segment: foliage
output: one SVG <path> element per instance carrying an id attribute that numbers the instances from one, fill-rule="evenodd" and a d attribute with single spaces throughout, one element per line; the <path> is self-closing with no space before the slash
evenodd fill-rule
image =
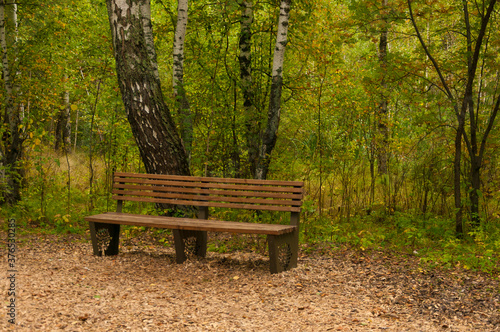
<path id="1" fill-rule="evenodd" d="M 361 250 L 381 247 L 421 257 L 422 263 L 495 271 L 498 264 L 500 205 L 499 135 L 497 120 L 487 140 L 481 168 L 480 209 L 473 216 L 467 195 L 471 192 L 470 178 L 462 176 L 461 189 L 464 209 L 470 220 L 478 214 L 482 224 L 476 229 L 466 226 L 467 235 L 459 240 L 454 235 L 453 162 L 456 116 L 430 61 L 415 37 L 406 2 L 393 1 L 384 9 L 379 2 L 370 0 L 322 1 L 293 1 L 284 71 L 284 83 L 279 136 L 272 158 L 270 178 L 306 181 L 306 197 L 303 208 L 301 241 L 308 244 L 327 243 L 334 249 L 338 244 L 355 245 Z M 56 0 L 37 4 L 19 0 L 19 102 L 25 106 L 20 130 L 25 137 L 22 171 L 17 175 L 23 178 L 22 201 L 13 207 L 1 206 L 1 216 L 16 216 L 28 230 L 85 231 L 82 217 L 92 212 L 114 210 L 109 191 L 113 171 L 143 171 L 144 167 L 130 130 L 118 88 L 106 11 L 103 1 Z M 246 175 L 245 117 L 239 75 L 239 1 L 203 1 L 191 2 L 185 50 L 185 86 L 193 113 L 193 142 L 190 168 L 193 175 L 231 176 Z M 436 1 L 412 2 L 418 26 L 426 36 L 432 54 L 439 60 L 447 82 L 457 96 L 464 88 L 467 49 L 461 2 Z M 260 130 L 265 127 L 278 8 L 275 2 L 254 2 L 254 20 L 252 24 L 252 60 L 257 118 Z M 152 13 L 159 67 L 166 99 L 171 110 L 177 110 L 172 90 L 172 42 L 177 2 L 172 0 L 152 2 Z M 478 133 L 485 132 L 488 116 L 498 91 L 498 57 L 500 45 L 498 34 L 490 33 L 480 56 L 481 74 L 474 88 L 482 91 L 477 96 Z M 64 107 L 64 92 L 70 95 L 71 152 L 53 152 L 57 116 Z M 384 140 L 379 131 L 379 102 L 382 95 L 388 98 L 387 174 L 377 174 L 377 149 Z M 287 216 L 216 210 L 210 212 L 222 219 L 239 217 L 244 221 L 287 222 Z M 381 31 L 388 27 L 389 48 L 386 71 L 380 65 L 378 52 Z M 156 213 L 153 206 L 128 204 L 126 208 L 136 212 Z M 477 30 L 481 12 L 471 8 L 471 27 Z M 462 158 L 461 175 L 471 174 L 471 159 Z M 498 13 L 493 12 L 490 31 L 498 31 Z M 230 244 L 220 242 L 211 249 L 229 251 Z M 180 115 L 173 113 L 178 125 Z"/>

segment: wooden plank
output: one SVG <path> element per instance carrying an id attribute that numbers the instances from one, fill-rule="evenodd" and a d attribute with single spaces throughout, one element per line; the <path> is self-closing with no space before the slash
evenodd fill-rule
<path id="1" fill-rule="evenodd" d="M 123 179 L 115 177 L 114 181 L 120 183 L 132 183 L 143 184 L 160 185 L 178 187 L 214 188 L 219 189 L 239 190 L 256 191 L 271 192 L 294 193 L 303 193 L 303 187 L 281 187 L 249 185 L 245 185 L 213 183 L 184 182 L 180 181 L 153 180 L 145 178 L 129 178 Z"/>
<path id="2" fill-rule="evenodd" d="M 140 178 L 157 179 L 168 179 L 180 181 L 197 182 L 212 182 L 225 183 L 248 184 L 262 185 L 293 186 L 299 186 L 303 188 L 304 182 L 300 181 L 292 181 L 270 180 L 241 179 L 229 178 L 206 177 L 186 176 L 173 175 L 153 174 L 131 173 L 125 172 L 115 172 L 115 176 L 122 177 Z"/>
<path id="3" fill-rule="evenodd" d="M 279 211 L 288 212 L 300 212 L 301 210 L 300 206 L 295 207 L 289 206 L 281 206 L 259 205 L 246 204 L 230 203 L 224 203 L 188 200 L 162 199 L 144 197 L 122 196 L 113 196 L 112 198 L 116 200 L 121 200 L 141 202 L 159 203 L 177 205 L 185 205 L 214 207 L 229 208 L 245 209 L 256 210 Z"/>
<path id="4" fill-rule="evenodd" d="M 301 200 L 303 195 L 300 193 L 280 193 L 270 192 L 248 191 L 218 190 L 220 189 L 207 189 L 179 187 L 173 187 L 157 186 L 153 187 L 150 185 L 128 184 L 115 183 L 113 188 L 120 189 L 145 190 L 151 190 L 158 191 L 187 193 L 200 194 L 206 194 L 231 196 L 254 197 L 272 198 L 281 199 L 286 199 Z"/>
<path id="5" fill-rule="evenodd" d="M 294 231 L 296 227 L 288 225 L 265 224 L 209 220 L 155 216 L 151 216 L 111 212 L 87 217 L 83 218 L 87 221 L 105 223 L 129 225 L 163 228 L 174 229 L 204 231 L 254 234 L 280 235 L 290 233 Z"/>
<path id="6" fill-rule="evenodd" d="M 120 190 L 115 189 L 111 193 L 124 196 L 139 196 L 143 197 L 166 198 L 201 201 L 224 202 L 267 205 L 288 206 L 300 206 L 302 202 L 298 201 L 287 200 L 267 199 L 259 199 L 244 197 L 229 197 L 225 196 L 203 195 L 192 195 L 180 193 L 170 193 L 150 191 L 142 191 Z M 149 190 L 154 189 L 150 187 Z"/>

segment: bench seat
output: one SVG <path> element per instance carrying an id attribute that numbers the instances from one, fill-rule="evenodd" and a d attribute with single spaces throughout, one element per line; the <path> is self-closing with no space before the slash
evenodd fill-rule
<path id="1" fill-rule="evenodd" d="M 207 220 L 188 218 L 182 218 L 158 216 L 143 215 L 113 212 L 109 212 L 92 216 L 86 218 L 87 221 L 95 222 L 138 226 L 162 228 L 173 229 L 199 231 L 222 232 L 235 233 L 254 234 L 279 235 L 291 233 L 297 228 L 296 226 L 276 224 L 263 224 L 244 222 L 225 221 L 217 220 Z"/>

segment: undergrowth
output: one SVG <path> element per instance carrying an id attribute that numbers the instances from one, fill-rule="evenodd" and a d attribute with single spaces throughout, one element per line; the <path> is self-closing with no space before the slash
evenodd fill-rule
<path id="1" fill-rule="evenodd" d="M 354 216 L 348 220 L 334 220 L 328 217 L 307 219 L 302 223 L 301 242 L 309 243 L 313 251 L 315 244 L 329 244 L 333 251 L 340 244 L 352 245 L 362 251 L 370 249 L 386 249 L 412 255 L 420 259 L 421 264 L 431 267 L 453 268 L 455 267 L 480 271 L 495 274 L 500 273 L 500 221 L 484 223 L 481 227 L 468 233 L 461 239 L 456 237 L 454 229 L 454 220 L 432 216 L 424 216 L 411 213 L 396 212 L 383 216 Z"/>
<path id="2" fill-rule="evenodd" d="M 481 271 L 496 274 L 500 272 L 500 222 L 489 222 L 460 239 L 455 236 L 452 220 L 431 216 L 420 216 L 409 213 L 397 212 L 382 219 L 369 216 L 354 216 L 348 220 L 335 220 L 326 216 L 321 218 L 315 217 L 302 218 L 300 242 L 307 245 L 304 250 L 313 250 L 318 245 L 330 247 L 332 251 L 343 244 L 357 248 L 362 251 L 372 249 L 382 250 L 386 249 L 416 256 L 427 267 L 461 268 Z M 17 218 L 20 233 L 55 234 L 75 233 L 84 235 L 88 230 L 88 225 L 82 218 L 91 213 L 86 207 L 85 193 L 79 192 L 72 193 L 73 201 L 69 210 L 63 197 L 57 196 L 64 194 L 62 190 L 54 190 L 46 195 L 47 203 L 43 209 L 40 200 L 34 191 L 24 193 L 23 200 L 11 208 L 2 207 L 1 215 L 4 219 Z M 209 244 L 208 251 L 225 252 L 248 249 L 264 253 L 265 249 L 265 239 L 248 237 L 235 236 L 216 239 Z M 222 210 L 214 210 L 210 212 L 219 219 L 240 220 L 248 222 L 279 223 L 287 223 L 289 217 L 284 214 L 245 212 Z M 144 204 L 127 204 L 124 209 L 129 212 L 147 214 L 156 214 L 155 206 Z M 97 201 L 99 206 L 93 213 L 107 211 L 107 197 L 101 196 Z M 124 228 L 125 236 L 136 234 L 144 229 Z M 7 222 L 2 227 L 7 228 Z M 108 210 L 115 210 L 113 206 Z"/>
<path id="3" fill-rule="evenodd" d="M 306 201 L 303 208 L 300 238 L 301 244 L 307 244 L 304 250 L 313 250 L 318 246 L 331 248 L 332 252 L 343 243 L 362 251 L 371 249 L 396 251 L 418 257 L 422 265 L 449 268 L 459 267 L 496 274 L 500 273 L 500 218 L 484 222 L 481 227 L 470 232 L 460 239 L 456 237 L 453 220 L 431 215 L 422 215 L 412 211 L 390 213 L 385 211 L 362 215 L 351 216 L 347 219 L 316 214 L 314 206 L 309 206 Z M 72 161 L 71 185 L 68 184 L 68 173 L 64 166 L 66 164 L 53 155 L 42 160 L 32 159 L 33 166 L 27 175 L 21 201 L 15 206 L 1 206 L 0 215 L 3 219 L 16 218 L 18 222 L 19 233 L 52 234 L 76 233 L 81 234 L 88 234 L 88 225 L 83 219 L 86 215 L 115 210 L 116 204 L 111 198 L 109 186 L 102 166 L 97 162 L 95 179 L 90 190 L 89 175 L 81 171 L 83 162 L 74 155 Z M 249 222 L 274 223 L 288 224 L 290 214 L 222 209 L 211 209 L 211 215 L 223 220 L 237 220 Z M 227 252 L 234 250 L 250 250 L 266 253 L 265 237 L 253 236 L 216 237 L 208 246 L 210 251 Z M 154 214 L 158 213 L 152 204 L 124 202 L 124 211 L 143 214 Z M 125 236 L 132 236 L 143 229 L 124 227 Z M 160 241 L 161 244 L 167 245 L 166 240 Z M 158 233 L 158 238 L 162 238 L 162 233 Z M 7 228 L 6 221 L 2 227 Z"/>

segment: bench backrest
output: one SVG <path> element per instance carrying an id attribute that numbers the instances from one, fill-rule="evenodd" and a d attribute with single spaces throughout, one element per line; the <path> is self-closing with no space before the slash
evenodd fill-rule
<path id="1" fill-rule="evenodd" d="M 187 205 L 203 207 L 217 207 L 261 210 L 280 211 L 300 213 L 303 195 L 303 182 L 297 181 L 284 181 L 241 179 L 202 177 L 167 175 L 144 174 L 116 172 L 114 177 L 113 198 L 119 201 L 134 201 L 169 204 L 174 205 Z"/>

